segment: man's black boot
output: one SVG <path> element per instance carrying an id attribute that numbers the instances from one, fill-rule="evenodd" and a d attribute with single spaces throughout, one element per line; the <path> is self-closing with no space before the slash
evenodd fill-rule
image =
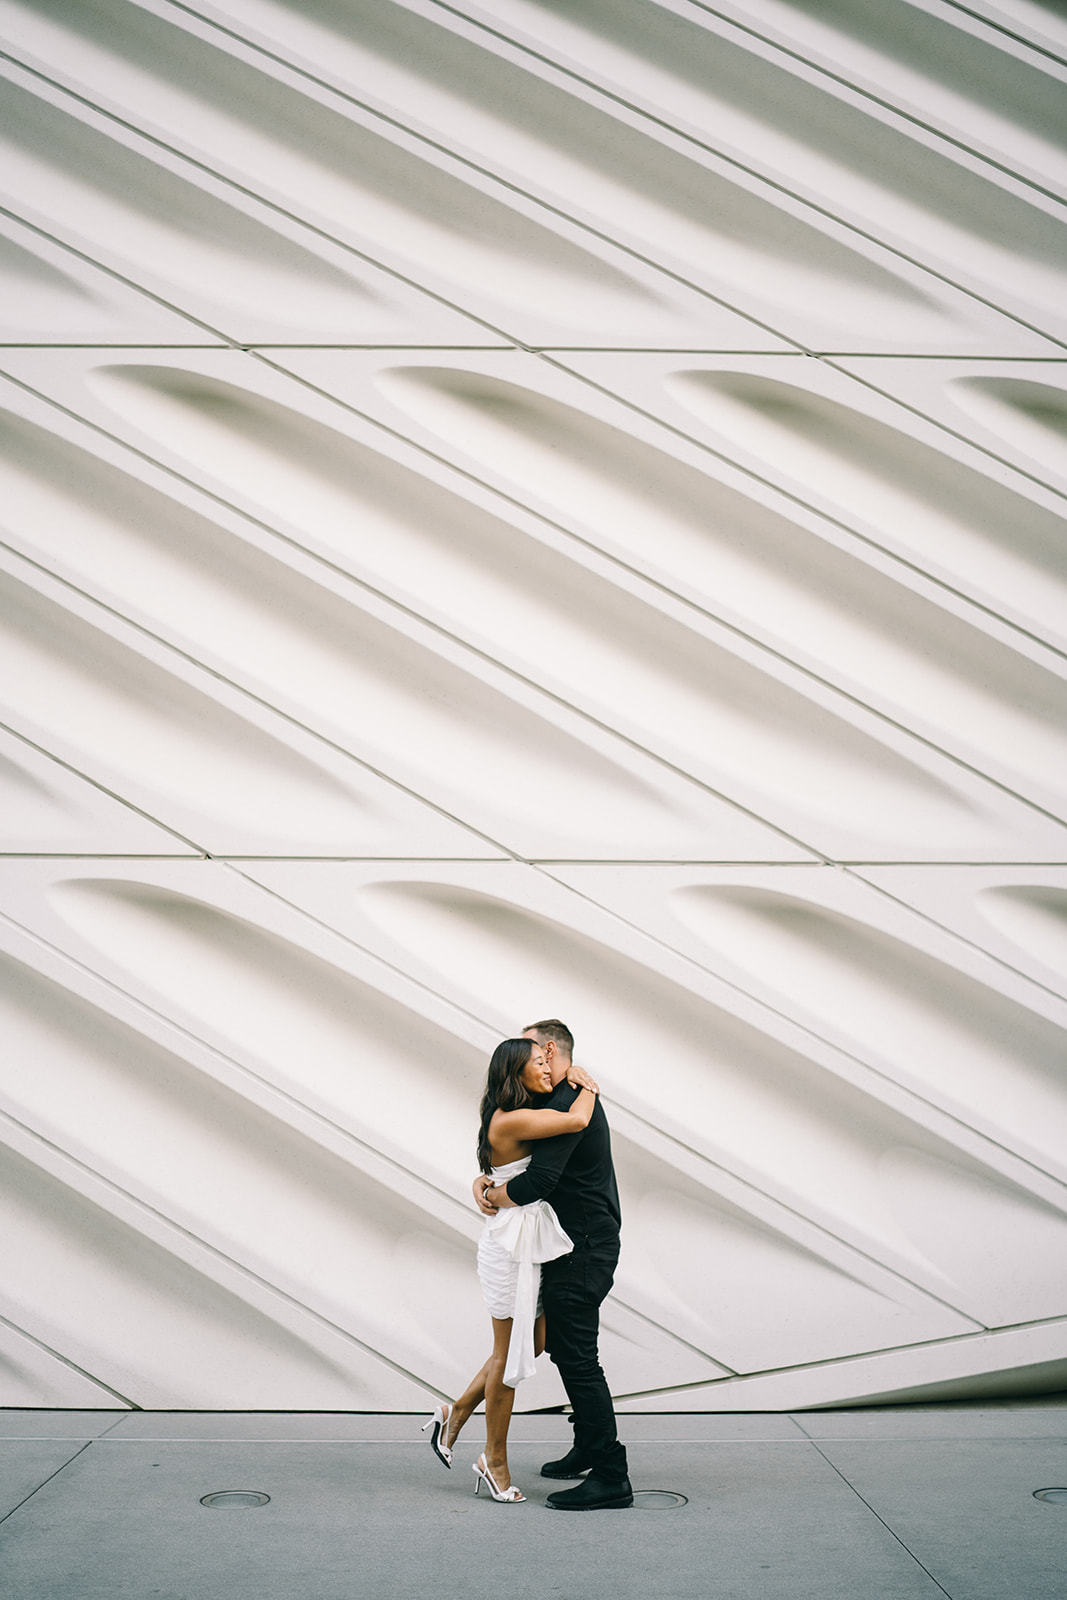
<path id="1" fill-rule="evenodd" d="M 629 1479 L 613 1480 L 603 1479 L 591 1473 L 584 1480 L 567 1490 L 555 1491 L 547 1497 L 546 1505 L 553 1509 L 576 1511 L 631 1507 L 633 1503 L 633 1492 Z"/>
<path id="2" fill-rule="evenodd" d="M 547 1478 L 560 1479 L 574 1479 L 580 1477 L 590 1469 L 591 1462 L 575 1445 L 565 1455 L 556 1461 L 546 1462 L 541 1469 L 541 1475 Z"/>

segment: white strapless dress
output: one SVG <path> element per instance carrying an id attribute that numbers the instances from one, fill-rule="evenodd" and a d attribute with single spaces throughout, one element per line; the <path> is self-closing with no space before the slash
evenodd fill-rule
<path id="1" fill-rule="evenodd" d="M 533 1326 L 540 1309 L 540 1264 L 571 1252 L 573 1245 L 547 1201 L 539 1199 L 525 1206 L 507 1207 L 485 1221 L 477 1253 L 478 1272 L 486 1304 L 492 1317 L 513 1320 L 503 1382 L 512 1389 L 535 1372 Z M 527 1157 L 491 1170 L 494 1184 L 506 1183 L 526 1169 L 531 1159 Z"/>

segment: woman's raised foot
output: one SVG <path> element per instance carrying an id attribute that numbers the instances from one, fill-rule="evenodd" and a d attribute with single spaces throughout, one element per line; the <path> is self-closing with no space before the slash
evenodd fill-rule
<path id="1" fill-rule="evenodd" d="M 443 1402 L 435 1410 L 432 1416 L 423 1426 L 421 1431 L 425 1432 L 432 1428 L 430 1443 L 435 1454 L 446 1467 L 451 1468 L 452 1462 L 452 1451 L 448 1443 L 448 1436 L 454 1408 L 450 1402 Z"/>

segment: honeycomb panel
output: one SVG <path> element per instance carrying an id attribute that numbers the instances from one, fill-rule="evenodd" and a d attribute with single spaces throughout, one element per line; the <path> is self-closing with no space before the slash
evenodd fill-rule
<path id="1" fill-rule="evenodd" d="M 623 1259 L 603 1316 L 602 1359 L 621 1410 L 769 1409 L 1048 1392 L 1066 1384 L 1067 854 L 1065 135 L 1067 40 L 1050 8 L 924 0 L 724 0 L 303 0 L 4 0 L 0 201 L 0 1204 L 8 1246 L 0 1302 L 0 1406 L 414 1410 L 459 1390 L 484 1358 L 489 1331 L 475 1276 L 474 1135 L 486 1058 L 533 1015 L 565 1015 L 606 1094 L 624 1210 Z M 544 1361 L 518 1406 L 560 1405 L 556 1372 Z"/>

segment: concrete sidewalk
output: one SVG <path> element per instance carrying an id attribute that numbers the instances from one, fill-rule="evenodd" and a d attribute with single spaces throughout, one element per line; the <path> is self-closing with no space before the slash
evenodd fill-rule
<path id="1" fill-rule="evenodd" d="M 559 1415 L 514 1420 L 512 1474 L 530 1498 L 518 1507 L 474 1499 L 470 1464 L 483 1442 L 480 1418 L 470 1424 L 449 1474 L 432 1455 L 413 1416 L 0 1412 L 0 1590 L 5 1600 L 405 1600 L 626 1600 L 632 1596 L 690 1600 L 939 1600 L 1067 1600 L 1067 1504 L 1040 1502 L 1033 1491 L 1067 1484 L 1067 1398 L 1061 1400 L 781 1415 L 629 1415 L 621 1419 L 635 1489 L 671 1489 L 689 1497 L 682 1508 L 566 1515 L 546 1511 L 539 1463 L 569 1446 L 570 1429 Z M 252 1509 L 205 1509 L 201 1496 L 234 1488 L 265 1492 L 270 1504 Z"/>

